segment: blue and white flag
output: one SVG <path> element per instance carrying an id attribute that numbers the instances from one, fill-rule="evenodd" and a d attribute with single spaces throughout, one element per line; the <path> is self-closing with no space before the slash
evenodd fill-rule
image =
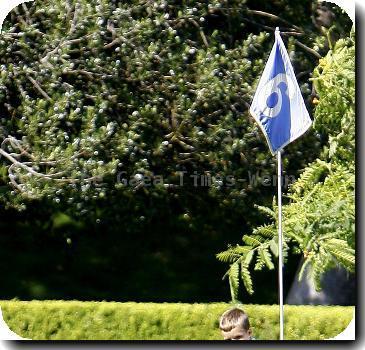
<path id="1" fill-rule="evenodd" d="M 310 126 L 312 122 L 308 113 L 287 52 L 278 29 L 275 30 L 275 42 L 259 83 L 250 108 L 250 112 L 261 128 L 267 140 L 271 152 L 274 154 L 282 149 L 288 144 L 302 135 Z"/>

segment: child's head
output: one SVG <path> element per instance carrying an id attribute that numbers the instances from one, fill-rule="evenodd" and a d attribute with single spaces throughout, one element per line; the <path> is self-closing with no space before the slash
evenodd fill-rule
<path id="1" fill-rule="evenodd" d="M 233 308 L 223 313 L 220 319 L 219 327 L 225 340 L 251 340 L 251 332 L 249 320 L 247 314 L 242 310 L 238 308 Z"/>

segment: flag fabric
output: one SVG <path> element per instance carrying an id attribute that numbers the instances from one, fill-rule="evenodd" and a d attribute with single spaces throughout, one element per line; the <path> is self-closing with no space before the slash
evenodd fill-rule
<path id="1" fill-rule="evenodd" d="M 260 80 L 250 108 L 250 112 L 261 128 L 267 140 L 271 152 L 274 154 L 281 150 L 288 144 L 296 139 L 306 132 L 312 123 L 311 119 L 305 105 L 290 59 L 280 35 L 278 27 L 275 32 L 275 42 Z"/>

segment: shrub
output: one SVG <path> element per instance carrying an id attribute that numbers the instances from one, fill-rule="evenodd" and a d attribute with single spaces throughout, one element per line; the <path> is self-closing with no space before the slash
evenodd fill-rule
<path id="1" fill-rule="evenodd" d="M 232 305 L 224 303 L 198 304 L 168 303 L 139 303 L 129 302 L 125 303 L 109 302 L 49 301 L 1 301 L 4 319 L 12 330 L 23 337 L 39 340 L 189 340 L 222 340 L 218 327 L 219 316 Z M 331 338 L 343 331 L 351 320 L 353 313 L 353 307 L 327 306 L 291 306 L 285 306 L 285 337 L 289 340 L 319 340 Z M 278 305 L 243 305 L 250 318 L 251 324 L 255 337 L 260 340 L 275 340 L 279 338 L 278 313 Z"/>

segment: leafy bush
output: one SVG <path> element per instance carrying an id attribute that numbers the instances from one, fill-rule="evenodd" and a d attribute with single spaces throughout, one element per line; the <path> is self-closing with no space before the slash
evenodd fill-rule
<path id="1" fill-rule="evenodd" d="M 59 340 L 64 339 L 77 340 L 222 340 L 218 326 L 219 316 L 232 305 L 223 303 L 201 304 L 176 304 L 132 303 L 61 301 L 34 301 L 30 302 L 14 301 L 4 301 L 0 303 L 5 321 L 13 331 L 22 336 L 36 340 Z M 353 312 L 353 307 L 325 306 L 285 306 L 285 332 L 286 339 L 297 340 L 316 340 L 327 339 L 335 336 L 346 328 L 352 318 Z M 274 305 L 245 305 L 244 309 L 248 313 L 255 338 L 262 340 L 277 340 L 279 333 L 278 320 L 278 307 Z"/>

